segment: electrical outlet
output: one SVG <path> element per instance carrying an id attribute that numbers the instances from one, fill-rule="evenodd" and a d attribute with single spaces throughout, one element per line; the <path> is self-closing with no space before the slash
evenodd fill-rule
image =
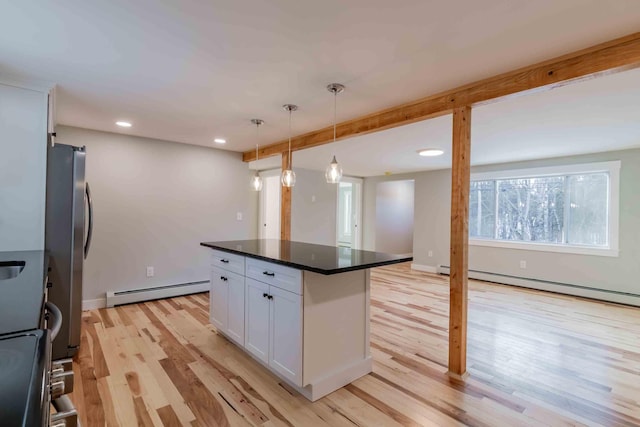
<path id="1" fill-rule="evenodd" d="M 311 200 L 312 203 L 315 203 L 316 201 L 316 196 L 314 195 L 312 195 Z"/>
<path id="2" fill-rule="evenodd" d="M 146 269 L 146 276 L 149 278 L 154 276 L 154 267 L 152 266 L 147 266 Z"/>
<path id="3" fill-rule="evenodd" d="M 237 221 L 242 221 L 243 217 L 243 216 L 242 212 L 237 212 L 237 216 L 236 214 Z"/>
<path id="4" fill-rule="evenodd" d="M 428 251 L 428 257 L 433 257 L 433 251 L 429 250 L 431 251 Z"/>
<path id="5" fill-rule="evenodd" d="M 527 267 L 527 262 L 525 260 L 521 260 L 520 263 L 520 268 L 522 269 L 526 269 Z"/>

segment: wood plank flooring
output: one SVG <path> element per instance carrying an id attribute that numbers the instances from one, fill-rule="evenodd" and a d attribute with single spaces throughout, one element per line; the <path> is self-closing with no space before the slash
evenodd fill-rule
<path id="1" fill-rule="evenodd" d="M 462 385 L 447 378 L 448 278 L 409 270 L 408 263 L 372 270 L 371 348 L 374 359 L 374 372 L 316 402 L 310 402 L 291 391 L 256 362 L 216 332 L 208 321 L 208 294 L 204 294 L 84 312 L 81 347 L 75 362 L 75 391 L 72 396 L 84 426 L 450 426 L 566 426 L 571 425 L 640 426 L 640 309 L 480 282 L 470 281 L 468 344 L 469 379 Z"/>

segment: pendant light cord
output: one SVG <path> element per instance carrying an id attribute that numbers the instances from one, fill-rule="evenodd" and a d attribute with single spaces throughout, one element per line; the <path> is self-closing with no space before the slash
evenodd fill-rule
<path id="1" fill-rule="evenodd" d="M 288 164 L 288 169 L 291 170 L 291 119 L 292 111 L 293 110 L 289 109 L 289 144 L 288 149 L 289 147 Z"/>
<path id="2" fill-rule="evenodd" d="M 259 136 L 259 128 L 260 124 L 257 120 L 256 125 L 256 161 L 258 160 L 258 156 L 259 156 L 258 152 L 259 144 L 258 140 Z"/>
<path id="3" fill-rule="evenodd" d="M 337 117 L 337 90 L 334 90 L 334 126 L 333 139 L 335 143 L 336 141 L 336 137 Z"/>

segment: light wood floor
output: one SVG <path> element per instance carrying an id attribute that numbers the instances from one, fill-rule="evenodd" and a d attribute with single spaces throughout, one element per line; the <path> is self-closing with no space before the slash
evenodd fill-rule
<path id="1" fill-rule="evenodd" d="M 470 425 L 474 426 L 577 425 L 640 426 L 640 309 L 479 282 L 470 282 L 469 343 L 469 378 L 464 385 L 449 381 L 447 376 L 448 278 L 412 271 L 405 264 L 372 271 L 371 347 L 374 358 L 374 372 L 314 403 L 288 391 L 277 379 L 223 337 L 208 323 L 208 294 L 204 294 L 84 312 L 81 348 L 74 367 L 76 375 L 74 399 L 84 426 L 120 425 L 193 426 L 383 426 L 390 425 L 429 426 Z"/>

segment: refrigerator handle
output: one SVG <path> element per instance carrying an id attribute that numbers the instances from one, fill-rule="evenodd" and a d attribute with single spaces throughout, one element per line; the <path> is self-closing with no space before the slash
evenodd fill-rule
<path id="1" fill-rule="evenodd" d="M 91 195 L 90 188 L 88 183 L 86 183 L 85 188 L 86 197 L 88 208 L 88 227 L 86 240 L 84 248 L 84 258 L 86 258 L 90 249 L 93 231 L 93 207 Z"/>

